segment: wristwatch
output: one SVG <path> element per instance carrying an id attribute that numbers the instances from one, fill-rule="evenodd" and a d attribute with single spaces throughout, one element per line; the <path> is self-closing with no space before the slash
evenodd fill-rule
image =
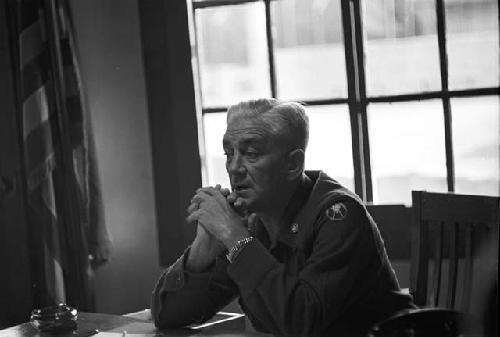
<path id="1" fill-rule="evenodd" d="M 254 237 L 250 236 L 245 238 L 244 238 L 237 241 L 235 245 L 230 249 L 226 256 L 229 262 L 232 263 L 243 249 L 246 245 L 254 240 Z"/>

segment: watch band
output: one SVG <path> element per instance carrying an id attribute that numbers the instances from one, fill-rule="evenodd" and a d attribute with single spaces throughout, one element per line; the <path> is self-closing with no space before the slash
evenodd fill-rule
<path id="1" fill-rule="evenodd" d="M 243 249 L 246 245 L 254 240 L 254 237 L 250 236 L 245 238 L 244 238 L 237 241 L 235 245 L 230 249 L 226 256 L 229 262 L 232 263 Z"/>

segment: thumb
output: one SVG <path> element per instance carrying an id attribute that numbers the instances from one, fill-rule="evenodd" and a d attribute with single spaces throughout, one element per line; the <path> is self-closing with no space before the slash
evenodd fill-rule
<path id="1" fill-rule="evenodd" d="M 200 210 L 199 209 L 195 211 L 188 215 L 186 219 L 187 223 L 191 224 L 198 221 L 199 220 Z"/>
<path id="2" fill-rule="evenodd" d="M 256 226 L 257 220 L 258 218 L 256 213 L 251 213 L 248 217 L 248 228 L 252 228 Z"/>

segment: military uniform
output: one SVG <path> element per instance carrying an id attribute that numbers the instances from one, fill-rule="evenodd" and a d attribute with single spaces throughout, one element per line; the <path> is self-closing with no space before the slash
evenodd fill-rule
<path id="1" fill-rule="evenodd" d="M 218 256 L 213 267 L 209 272 L 198 274 L 185 271 L 184 266 L 188 250 L 175 263 L 163 273 L 154 290 L 152 298 L 152 312 L 155 323 L 159 328 L 177 327 L 207 320 L 238 295 L 243 310 L 257 330 L 281 336 L 318 336 L 348 334 L 363 334 L 373 323 L 389 317 L 400 310 L 414 307 L 410 296 L 401 292 L 394 272 L 389 262 L 381 236 L 374 222 L 357 196 L 320 171 L 307 171 L 286 209 L 276 242 L 271 242 L 263 224 L 258 222 L 249 230 L 257 239 L 246 245 L 233 263 L 229 263 L 223 254 Z"/>

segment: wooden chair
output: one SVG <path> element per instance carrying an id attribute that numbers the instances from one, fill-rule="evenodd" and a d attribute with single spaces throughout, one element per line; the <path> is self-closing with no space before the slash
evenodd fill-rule
<path id="1" fill-rule="evenodd" d="M 403 311 L 388 319 L 375 325 L 367 336 L 373 337 L 393 337 L 444 336 L 448 337 L 463 336 L 496 336 L 496 302 L 498 251 L 498 230 L 500 223 L 500 198 L 494 197 L 412 191 L 414 221 L 411 226 L 411 253 L 410 292 L 414 297 L 414 302 L 422 308 Z"/>
<path id="2" fill-rule="evenodd" d="M 498 238 L 500 219 L 500 198 L 488 196 L 466 195 L 447 193 L 434 193 L 422 191 L 412 191 L 414 221 L 412 225 L 412 249 L 410 279 L 410 291 L 417 305 L 422 307 L 441 307 L 458 310 L 464 313 L 470 313 L 486 303 L 490 286 L 494 283 L 496 288 L 498 273 Z"/>

